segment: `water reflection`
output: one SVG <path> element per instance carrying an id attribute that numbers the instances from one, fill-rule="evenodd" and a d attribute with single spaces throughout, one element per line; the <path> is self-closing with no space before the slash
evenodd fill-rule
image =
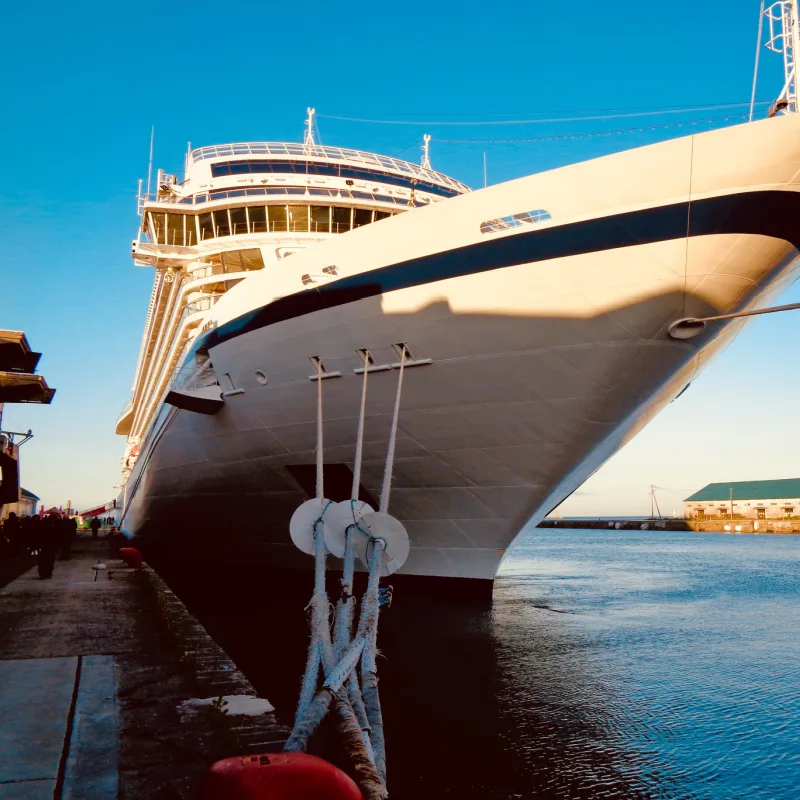
<path id="1" fill-rule="evenodd" d="M 399 593 L 381 623 L 381 686 L 386 724 L 391 796 L 400 800 L 448 796 L 463 798 L 785 798 L 796 797 L 800 774 L 800 643 L 796 634 L 800 579 L 800 537 L 702 535 L 674 532 L 540 530 L 525 536 L 503 565 L 491 609 L 421 606 Z M 296 610 L 286 598 L 278 608 L 260 581 L 231 578 L 224 587 L 218 574 L 177 580 L 175 588 L 288 722 L 291 718 L 304 655 L 302 602 Z"/>

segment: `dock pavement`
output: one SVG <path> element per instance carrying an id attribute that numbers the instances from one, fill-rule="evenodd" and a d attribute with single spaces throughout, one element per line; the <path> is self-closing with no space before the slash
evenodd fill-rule
<path id="1" fill-rule="evenodd" d="M 117 798 L 129 800 L 190 798 L 197 780 L 214 761 L 233 755 L 280 750 L 286 735 L 267 700 L 257 698 L 254 688 L 152 570 L 115 574 L 112 581 L 102 570 L 95 581 L 94 563 L 115 561 L 105 540 L 77 541 L 71 559 L 57 561 L 52 579 L 40 580 L 33 566 L 0 588 L 0 800 L 103 800 Z M 6 579 L 16 571 L 6 569 Z"/>

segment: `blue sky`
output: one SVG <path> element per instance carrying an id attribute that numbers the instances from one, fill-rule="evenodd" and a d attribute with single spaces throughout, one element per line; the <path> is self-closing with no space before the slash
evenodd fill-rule
<path id="1" fill-rule="evenodd" d="M 490 183 L 725 123 L 721 120 L 652 131 L 529 143 L 455 142 L 446 140 L 553 136 L 721 117 L 726 111 L 694 111 L 662 116 L 541 124 L 480 126 L 367 124 L 329 118 L 336 116 L 425 122 L 601 116 L 633 110 L 748 102 L 750 96 L 758 12 L 757 0 L 702 5 L 686 0 L 664 4 L 575 2 L 494 7 L 481 3 L 235 3 L 45 3 L 15 4 L 5 11 L 6 38 L 0 57 L 3 70 L 0 203 L 2 327 L 26 330 L 33 348 L 44 352 L 39 368 L 58 392 L 52 407 L 7 406 L 5 429 L 33 429 L 37 437 L 22 450 L 23 483 L 49 504 L 89 505 L 111 498 L 125 441 L 112 432 L 117 415 L 128 397 L 152 280 L 151 270 L 132 267 L 129 244 L 136 232 L 135 181 L 146 174 L 149 127 L 156 126 L 155 166 L 179 172 L 186 146 L 246 140 L 300 140 L 306 105 L 317 107 L 322 141 L 417 159 L 422 133 L 431 133 L 433 166 L 474 186 L 481 185 L 485 151 Z M 798 389 L 795 347 L 800 317 L 789 314 L 756 320 L 692 387 L 567 503 L 564 513 L 635 513 L 649 509 L 648 484 L 690 491 L 709 481 L 794 476 L 797 444 L 788 402 Z M 779 57 L 763 53 L 759 99 L 771 99 L 780 89 Z M 669 511 L 680 494 L 662 495 Z M 786 302 L 800 300 L 794 288 L 783 297 Z"/>

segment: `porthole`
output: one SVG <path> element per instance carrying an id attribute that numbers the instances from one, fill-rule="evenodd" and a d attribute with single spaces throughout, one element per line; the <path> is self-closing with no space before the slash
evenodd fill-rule
<path id="1" fill-rule="evenodd" d="M 262 385 L 266 385 L 268 382 L 268 378 L 264 371 L 259 370 L 255 370 L 255 375 L 257 382 Z"/>

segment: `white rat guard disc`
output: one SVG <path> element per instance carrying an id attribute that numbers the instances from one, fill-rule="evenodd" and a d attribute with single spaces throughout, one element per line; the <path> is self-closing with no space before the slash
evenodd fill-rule
<path id="1" fill-rule="evenodd" d="M 325 514 L 325 539 L 326 545 L 331 554 L 338 558 L 343 558 L 345 550 L 345 541 L 346 529 L 354 523 L 354 516 L 357 523 L 365 514 L 373 512 L 372 506 L 360 500 L 353 501 L 346 500 L 332 504 Z M 355 537 L 364 536 L 356 531 Z"/>
<path id="2" fill-rule="evenodd" d="M 330 500 L 313 498 L 300 505 L 294 512 L 290 521 L 290 537 L 297 548 L 310 555 L 314 555 L 314 523 L 324 514 L 327 519 L 327 513 L 333 506 L 329 504 Z M 324 535 L 324 522 L 321 526 Z"/>
<path id="3" fill-rule="evenodd" d="M 385 539 L 386 544 L 382 556 L 381 576 L 391 575 L 402 567 L 408 557 L 410 546 L 408 535 L 404 527 L 397 519 L 390 515 L 382 512 L 372 512 L 364 515 L 360 521 L 360 526 L 369 532 L 373 537 Z M 372 547 L 368 538 L 357 532 L 354 541 L 356 553 L 364 565 L 369 569 L 369 558 L 372 552 Z"/>

